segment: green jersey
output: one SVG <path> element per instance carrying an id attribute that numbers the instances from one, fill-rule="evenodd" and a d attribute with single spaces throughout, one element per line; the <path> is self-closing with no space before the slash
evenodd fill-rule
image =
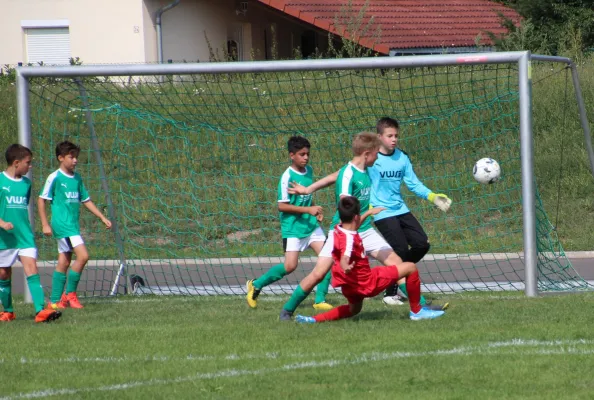
<path id="1" fill-rule="evenodd" d="M 337 206 L 341 196 L 352 196 L 357 198 L 360 203 L 361 215 L 370 208 L 371 181 L 366 170 L 361 170 L 350 162 L 340 169 L 336 184 L 336 200 Z M 367 218 L 357 231 L 362 232 L 372 228 L 371 218 Z M 340 223 L 340 218 L 337 210 L 332 220 L 331 229 L 336 225 Z"/>
<path id="2" fill-rule="evenodd" d="M 291 182 L 295 182 L 307 187 L 313 183 L 313 169 L 308 165 L 305 172 L 302 173 L 295 170 L 291 167 L 287 168 L 281 177 L 278 186 L 278 203 L 283 202 L 300 207 L 308 207 L 312 205 L 312 195 L 293 195 L 287 192 Z M 310 214 L 303 214 L 285 213 L 281 212 L 280 215 L 282 238 L 304 238 L 310 236 L 315 230 L 319 226 L 316 217 Z"/>
<path id="3" fill-rule="evenodd" d="M 59 169 L 49 175 L 39 197 L 51 201 L 51 225 L 54 237 L 60 239 L 73 236 L 80 235 L 79 217 L 80 215 L 80 203 L 91 200 L 79 174 L 69 175 Z"/>
<path id="4" fill-rule="evenodd" d="M 9 230 L 0 229 L 0 250 L 13 249 L 23 249 L 35 247 L 34 237 L 29 219 L 28 207 L 31 194 L 31 181 L 26 177 L 22 177 L 18 179 L 11 178 L 4 171 L 0 176 L 0 219 L 13 224 L 13 229 Z"/>

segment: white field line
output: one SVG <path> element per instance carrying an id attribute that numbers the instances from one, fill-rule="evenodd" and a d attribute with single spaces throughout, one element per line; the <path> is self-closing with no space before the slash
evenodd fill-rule
<path id="1" fill-rule="evenodd" d="M 17 359 L 0 359 L 0 364 L 45 364 L 68 363 L 96 363 L 101 364 L 135 362 L 162 362 L 205 361 L 241 361 L 259 359 L 281 359 L 304 358 L 311 359 L 322 357 L 322 354 L 310 353 L 291 353 L 269 352 L 268 353 L 239 355 L 237 354 L 230 354 L 222 356 L 204 355 L 169 356 L 165 355 L 150 355 L 131 357 L 127 356 L 93 357 L 65 357 L 61 358 L 45 359 L 21 357 Z M 514 339 L 504 342 L 492 342 L 487 344 L 485 348 L 493 348 L 543 346 L 549 347 L 556 346 L 570 346 L 589 345 L 594 344 L 594 340 L 565 340 L 543 341 L 528 339 Z M 470 348 L 475 350 L 478 348 Z"/>
<path id="2" fill-rule="evenodd" d="M 538 355 L 589 355 L 594 354 L 594 349 L 580 349 L 575 347 L 593 343 L 587 340 L 561 341 L 563 340 L 545 341 L 515 339 L 508 342 L 495 342 L 480 346 L 468 347 L 462 347 L 423 352 L 364 353 L 357 356 L 341 359 L 302 362 L 285 364 L 278 367 L 256 369 L 252 370 L 240 369 L 227 369 L 167 379 L 160 379 L 156 378 L 143 381 L 132 381 L 124 383 L 96 387 L 78 388 L 46 389 L 27 393 L 16 393 L 0 398 L 0 400 L 5 400 L 39 398 L 61 395 L 75 395 L 80 393 L 113 392 L 140 387 L 175 384 L 223 378 L 247 376 L 256 376 L 274 373 L 316 368 L 330 368 L 396 359 L 419 357 L 450 356 L 494 355 L 498 356 L 507 354 Z M 520 349 L 528 347 L 527 351 Z"/>

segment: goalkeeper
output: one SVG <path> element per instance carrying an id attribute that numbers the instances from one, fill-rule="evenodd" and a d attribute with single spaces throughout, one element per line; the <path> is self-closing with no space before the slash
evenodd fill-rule
<path id="1" fill-rule="evenodd" d="M 434 193 L 429 189 L 417 178 L 409 157 L 406 153 L 398 148 L 399 132 L 399 125 L 397 121 L 391 118 L 385 117 L 378 120 L 376 130 L 381 143 L 377 161 L 368 170 L 372 182 L 371 201 L 372 207 L 382 207 L 387 209 L 374 216 L 375 225 L 379 231 L 398 256 L 405 262 L 417 263 L 426 255 L 430 248 L 428 237 L 418 221 L 410 211 L 403 199 L 400 190 L 403 182 L 412 193 L 433 203 L 444 212 L 448 211 L 452 201 L 445 195 Z M 397 293 L 399 287 L 404 296 L 408 297 L 404 278 L 397 283 L 387 288 L 383 300 L 385 304 L 392 305 L 402 304 Z"/>

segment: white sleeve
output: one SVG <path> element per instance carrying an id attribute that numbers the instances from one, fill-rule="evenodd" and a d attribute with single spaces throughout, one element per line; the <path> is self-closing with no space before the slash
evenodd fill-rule
<path id="1" fill-rule="evenodd" d="M 340 191 L 340 196 L 352 196 L 352 193 L 350 191 L 351 181 L 353 177 L 353 172 L 351 168 L 346 168 L 343 174 L 340 184 L 341 192 Z"/>
<path id="2" fill-rule="evenodd" d="M 56 173 L 51 173 L 48 177 L 40 194 L 39 197 L 47 200 L 51 200 L 53 199 L 52 194 L 52 190 L 53 184 L 57 175 Z"/>
<path id="3" fill-rule="evenodd" d="M 350 258 L 352 253 L 354 241 L 354 235 L 348 234 L 346 234 L 346 239 L 344 255 Z"/>
<path id="4" fill-rule="evenodd" d="M 288 170 L 282 175 L 279 185 L 278 202 L 290 202 L 288 190 L 289 186 L 290 176 L 290 174 Z"/>

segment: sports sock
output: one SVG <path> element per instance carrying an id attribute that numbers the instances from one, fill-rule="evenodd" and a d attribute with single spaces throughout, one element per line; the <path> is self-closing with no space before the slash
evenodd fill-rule
<path id="1" fill-rule="evenodd" d="M 285 269 L 284 264 L 280 263 L 273 266 L 263 275 L 259 279 L 254 280 L 253 284 L 256 289 L 261 289 L 266 286 L 283 278 L 287 273 Z"/>
<path id="2" fill-rule="evenodd" d="M 66 274 L 55 270 L 53 273 L 52 282 L 52 287 L 50 299 L 51 303 L 56 303 L 60 301 L 66 282 Z"/>
<path id="3" fill-rule="evenodd" d="M 404 284 L 399 284 L 398 287 L 404 295 L 404 296 L 408 298 L 408 295 L 406 287 L 406 283 L 402 283 Z M 426 305 L 426 300 L 424 296 L 422 295 L 421 294 L 420 302 L 421 306 L 422 306 Z"/>
<path id="4" fill-rule="evenodd" d="M 0 300 L 5 312 L 14 312 L 12 303 L 11 286 L 11 279 L 7 280 L 0 280 Z"/>
<path id="5" fill-rule="evenodd" d="M 66 289 L 66 294 L 73 293 L 71 292 L 76 292 L 77 288 L 78 285 L 81 278 L 81 273 L 76 272 L 71 269 L 70 269 L 68 273 L 68 277 Z"/>
<path id="6" fill-rule="evenodd" d="M 328 272 L 322 281 L 318 284 L 316 288 L 315 303 L 323 303 L 326 301 L 326 297 L 330 283 L 331 279 L 331 272 Z"/>
<path id="7" fill-rule="evenodd" d="M 344 318 L 348 318 L 352 316 L 352 314 L 350 310 L 350 306 L 348 305 L 343 305 L 335 308 L 331 310 L 325 312 L 314 316 L 313 318 L 318 322 L 322 322 L 342 319 Z"/>
<path id="8" fill-rule="evenodd" d="M 45 298 L 43 289 L 40 280 L 39 274 L 34 274 L 27 277 L 27 282 L 32 298 L 36 314 L 37 313 L 44 309 L 45 303 Z"/>
<path id="9" fill-rule="evenodd" d="M 412 312 L 417 313 L 421 310 L 420 299 L 420 289 L 421 283 L 418 271 L 414 271 L 413 273 L 407 276 L 406 281 L 406 287 L 408 295 L 409 303 L 410 308 Z"/>
<path id="10" fill-rule="evenodd" d="M 309 292 L 305 292 L 299 284 L 292 294 L 290 298 L 283 307 L 283 309 L 293 314 L 296 309 L 301 303 L 309 294 Z"/>

